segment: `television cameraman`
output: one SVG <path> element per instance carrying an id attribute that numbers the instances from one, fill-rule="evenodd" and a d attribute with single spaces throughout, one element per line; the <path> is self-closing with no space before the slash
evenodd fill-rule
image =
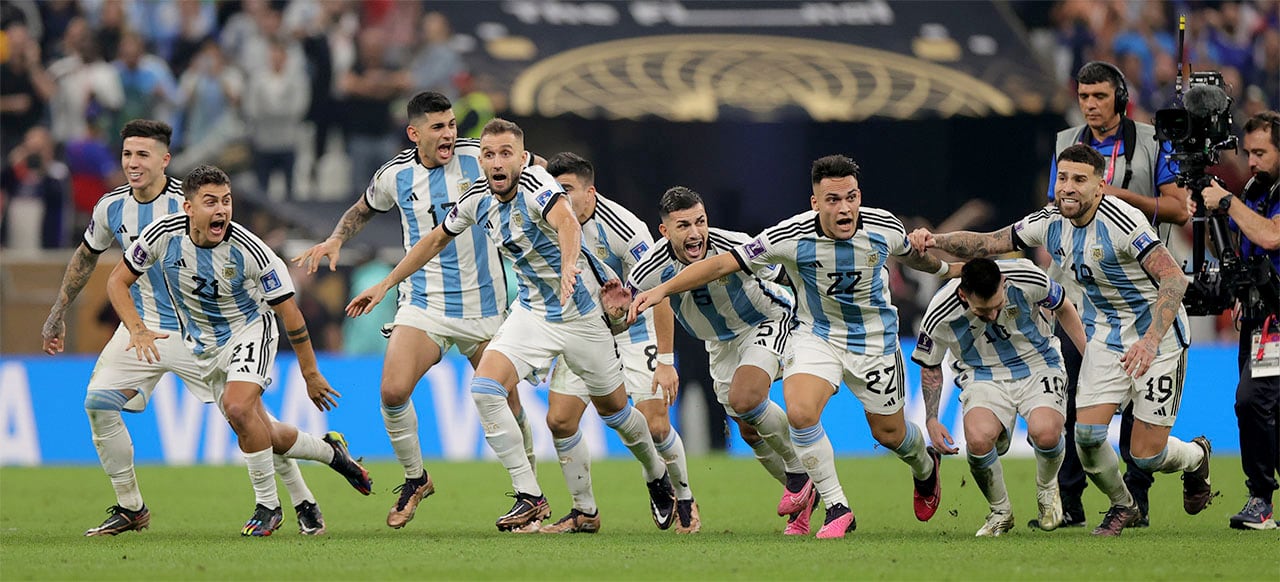
<path id="1" fill-rule="evenodd" d="M 1280 463 L 1280 434 L 1276 425 L 1280 420 L 1280 380 L 1272 357 L 1271 372 L 1254 368 L 1260 347 L 1254 345 L 1254 335 L 1269 321 L 1268 329 L 1262 329 L 1263 336 L 1277 333 L 1276 313 L 1252 317 L 1242 316 L 1240 322 L 1239 365 L 1240 371 L 1235 407 L 1239 428 L 1241 458 L 1250 497 L 1242 510 L 1230 518 L 1230 527 L 1238 529 L 1272 529 L 1277 527 L 1272 517 L 1272 496 L 1277 487 L 1277 470 Z M 1202 190 L 1206 211 L 1226 214 L 1230 218 L 1229 229 L 1238 235 L 1238 248 L 1243 259 L 1256 256 L 1267 256 L 1274 268 L 1280 271 L 1280 115 L 1272 110 L 1253 115 L 1244 126 L 1244 147 L 1252 177 L 1238 198 L 1215 182 Z M 1189 202 L 1193 213 L 1195 203 Z"/>

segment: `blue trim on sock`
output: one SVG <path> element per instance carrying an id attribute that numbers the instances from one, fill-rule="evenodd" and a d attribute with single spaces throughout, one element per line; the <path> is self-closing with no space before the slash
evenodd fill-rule
<path id="1" fill-rule="evenodd" d="M 120 391 L 112 390 L 92 390 L 87 392 L 84 402 L 84 407 L 88 410 L 121 411 L 130 398 Z"/>
<path id="2" fill-rule="evenodd" d="M 792 427 L 790 431 L 792 443 L 798 446 L 806 446 L 811 445 L 826 437 L 825 432 L 820 422 L 810 427 L 798 429 Z"/>
<path id="3" fill-rule="evenodd" d="M 406 402 L 400 405 L 394 406 L 390 406 L 382 405 L 382 410 L 389 415 L 397 415 L 402 413 L 408 409 L 412 405 L 412 400 L 406 400 Z"/>
<path id="4" fill-rule="evenodd" d="M 767 398 L 751 410 L 740 415 L 740 418 L 745 421 L 754 426 L 757 422 L 767 411 L 772 401 Z"/>
<path id="5" fill-rule="evenodd" d="M 582 436 L 580 430 L 569 437 L 562 439 L 553 439 L 554 446 L 557 451 L 563 453 L 575 447 L 580 443 Z"/>
<path id="6" fill-rule="evenodd" d="M 667 437 L 661 442 L 655 444 L 655 447 L 658 452 L 665 452 L 673 447 L 678 433 L 673 428 L 668 433 Z"/>
<path id="7" fill-rule="evenodd" d="M 1157 454 L 1151 457 L 1131 457 L 1134 465 L 1149 473 L 1157 472 L 1164 462 L 1167 456 L 1167 446 Z"/>
<path id="8" fill-rule="evenodd" d="M 1033 443 L 1032 446 L 1036 453 L 1047 458 L 1055 458 L 1061 455 L 1065 449 L 1065 438 L 1060 438 L 1054 447 L 1047 449 L 1042 449 Z"/>
<path id="9" fill-rule="evenodd" d="M 996 463 L 999 457 L 997 452 L 994 448 L 985 454 L 980 456 L 968 455 L 969 464 L 973 467 L 980 469 L 985 469 Z"/>
<path id="10" fill-rule="evenodd" d="M 1075 438 L 1077 444 L 1081 446 L 1098 446 L 1106 443 L 1109 426 L 1107 425 L 1087 424 L 1077 423 L 1075 430 L 1076 437 Z"/>
<path id="11" fill-rule="evenodd" d="M 602 419 L 606 425 L 611 428 L 616 429 L 623 425 L 630 417 L 632 408 L 631 406 L 627 406 L 616 413 L 607 416 L 603 416 Z"/>
<path id="12" fill-rule="evenodd" d="M 897 454 L 902 455 L 910 453 L 915 447 L 917 441 L 923 442 L 920 429 L 913 423 L 907 422 L 906 436 L 897 448 L 892 450 Z"/>
<path id="13" fill-rule="evenodd" d="M 471 384 L 470 391 L 474 394 L 481 394 L 494 395 L 506 398 L 509 393 L 503 385 L 495 380 L 489 378 L 479 377 L 474 377 Z"/>

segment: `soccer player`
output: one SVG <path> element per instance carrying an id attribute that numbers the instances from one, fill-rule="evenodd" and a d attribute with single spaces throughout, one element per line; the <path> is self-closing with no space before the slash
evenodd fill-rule
<path id="1" fill-rule="evenodd" d="M 672 352 L 674 323 L 670 305 L 657 306 L 653 317 L 640 318 L 628 328 L 614 335 L 628 393 L 637 409 L 645 416 L 656 448 L 665 461 L 677 498 L 675 531 L 684 535 L 700 531 L 700 515 L 690 487 L 682 439 L 670 422 L 668 408 L 675 398 L 679 381 Z M 585 252 L 591 252 L 624 280 L 654 243 L 646 225 L 627 209 L 598 193 L 594 184 L 595 169 L 589 161 L 571 152 L 563 152 L 548 161 L 547 171 L 563 188 L 582 230 L 582 245 Z M 554 523 L 541 528 L 542 533 L 596 532 L 601 525 L 591 485 L 589 450 L 579 431 L 579 424 L 590 398 L 583 381 L 566 366 L 559 366 L 551 377 L 547 421 L 573 502 L 570 512 Z"/>
<path id="2" fill-rule="evenodd" d="M 397 488 L 399 496 L 388 513 L 386 525 L 399 529 L 412 520 L 420 502 L 436 490 L 430 475 L 424 470 L 418 431 L 418 418 L 411 397 L 418 382 L 453 346 L 475 366 L 508 313 L 502 260 L 482 232 L 478 230 L 450 241 L 433 260 L 400 284 L 397 314 L 390 326 L 380 388 L 382 417 L 396 457 L 404 468 L 405 482 Z M 292 260 L 314 272 L 323 258 L 329 258 L 331 270 L 336 269 L 342 245 L 362 230 L 375 214 L 399 209 L 406 252 L 440 224 L 466 191 L 481 178 L 478 140 L 457 138 L 457 125 L 451 102 L 442 94 L 428 91 L 416 94 L 407 105 L 407 135 L 414 147 L 404 150 L 375 173 L 366 192 L 345 212 L 329 238 Z M 525 453 L 533 465 L 533 437 L 516 391 L 510 393 L 509 404 L 520 428 Z"/>
<path id="3" fill-rule="evenodd" d="M 410 249 L 409 253 L 382 282 L 360 293 L 346 308 L 351 317 L 365 314 L 382 299 L 387 291 L 446 249 L 449 241 L 478 225 L 514 263 L 520 282 L 518 302 L 481 359 L 470 388 L 485 429 L 486 439 L 511 476 L 516 500 L 512 508 L 495 522 L 502 531 L 536 531 L 551 511 L 526 456 L 520 448 L 519 428 L 505 400 L 519 380 L 558 357 L 583 380 L 603 421 L 614 430 L 642 464 L 651 499 L 652 518 L 664 530 L 674 521 L 675 497 L 662 457 L 656 451 L 643 414 L 628 404 L 620 364 L 609 328 L 603 318 L 602 303 L 615 321 L 624 319 L 629 292 L 612 275 L 608 267 L 582 251 L 580 226 L 559 185 L 542 167 L 525 164 L 524 131 L 510 121 L 495 118 L 482 129 L 480 161 L 485 175 L 449 213 L 446 219 Z"/>
<path id="4" fill-rule="evenodd" d="M 938 248 L 961 257 L 985 257 L 1041 245 L 1084 290 L 1082 317 L 1087 337 L 1077 396 L 1076 445 L 1084 470 L 1113 504 L 1093 534 L 1117 537 L 1141 515 L 1120 474 L 1117 455 L 1107 441 L 1108 424 L 1119 406 L 1132 400 L 1136 420 L 1129 447 L 1136 465 L 1146 472 L 1183 472 L 1184 508 L 1189 514 L 1199 513 L 1211 499 L 1209 476 L 1210 442 L 1202 436 L 1188 443 L 1169 435 L 1180 405 L 1189 335 L 1181 300 L 1187 284 L 1184 274 L 1141 213 L 1123 201 L 1100 193 L 1107 161 L 1095 150 L 1081 143 L 1064 149 L 1057 157 L 1054 204 L 1025 217 L 1010 227 L 986 234 L 963 232 L 934 235 L 921 228 L 911 234 L 912 244 L 919 249 Z"/>
<path id="5" fill-rule="evenodd" d="M 298 431 L 294 426 L 273 421 L 260 400 L 277 351 L 277 317 L 283 320 L 311 399 L 321 411 L 334 407 L 338 396 L 318 370 L 304 320 L 293 298 L 293 287 L 284 263 L 257 237 L 232 221 L 232 199 L 229 176 L 213 166 L 198 166 L 183 180 L 184 213 L 171 215 L 149 224 L 130 245 L 108 280 L 108 295 L 129 336 L 124 350 L 135 350 L 136 359 L 152 364 L 168 356 L 156 342 L 176 334 L 150 329 L 136 307 L 130 289 L 141 278 L 158 272 L 170 303 L 174 307 L 181 333 L 194 356 L 194 364 L 237 435 L 255 493 L 256 509 L 240 533 L 247 536 L 268 536 L 281 525 L 282 514 L 274 479 L 273 452 L 327 463 L 343 474 L 356 489 L 367 495 L 373 486 L 367 472 L 350 457 L 344 438 L 332 431 L 322 439 Z"/>
<path id="6" fill-rule="evenodd" d="M 816 495 L 788 437 L 786 413 L 769 398 L 769 389 L 781 371 L 787 342 L 794 325 L 794 302 L 789 291 L 773 280 L 783 275 L 782 269 L 773 268 L 762 277 L 750 272 L 737 272 L 695 288 L 669 296 L 680 322 L 689 333 L 706 342 L 717 399 L 740 426 L 745 426 L 743 434 L 766 469 L 801 495 L 784 494 L 778 514 L 790 516 L 784 533 L 794 536 L 809 533 L 809 517 Z M 672 187 L 659 200 L 660 231 L 664 238 L 631 270 L 628 285 L 637 290 L 653 289 L 699 261 L 728 253 L 751 239 L 746 234 L 710 227 L 702 200 L 696 192 L 684 187 Z"/>
<path id="7" fill-rule="evenodd" d="M 1065 298 L 1063 288 L 1026 259 L 1004 261 L 976 258 L 963 265 L 960 279 L 948 282 L 935 294 L 922 320 L 922 327 L 912 359 L 922 366 L 922 389 L 926 410 L 926 426 L 933 446 L 945 455 L 958 453 L 949 432 L 938 418 L 943 376 L 941 365 L 948 349 L 954 357 L 963 410 L 966 447 L 970 470 L 992 509 L 976 536 L 997 537 L 1013 529 L 1014 521 L 999 456 L 1006 453 L 1018 414 L 1026 420 L 1030 440 L 1035 451 L 1039 527 L 1047 531 L 1056 529 L 1064 517 L 1056 474 L 1064 457 L 1065 373 L 1058 340 L 1038 307 L 1052 310 L 1073 342 L 1082 348 L 1086 342 L 1083 325 L 1072 303 Z"/>
<path id="8" fill-rule="evenodd" d="M 691 265 L 668 281 L 636 297 L 632 307 L 633 316 L 671 294 L 690 290 L 740 270 L 760 272 L 776 264 L 783 266 L 797 291 L 799 328 L 789 344 L 795 358 L 784 371 L 784 390 L 792 442 L 810 478 L 803 487 L 816 487 L 826 507 L 826 518 L 816 537 L 824 539 L 842 538 L 857 525 L 836 474 L 833 449 L 820 423 L 821 412 L 843 380 L 862 403 L 874 438 L 899 456 L 912 469 L 915 516 L 925 522 L 936 512 L 940 497 L 937 451 L 926 447 L 920 428 L 904 419 L 905 382 L 902 356 L 898 347 L 897 310 L 890 302 L 886 261 L 891 255 L 913 269 L 943 275 L 959 269 L 934 257 L 912 253 L 902 223 L 887 211 L 862 207 L 858 165 L 844 156 L 836 155 L 816 159 L 811 170 L 812 210 L 789 218 L 729 252 Z M 804 498 L 808 493 L 788 487 L 783 500 Z"/>
<path id="9" fill-rule="evenodd" d="M 139 412 L 144 410 L 161 376 L 168 371 L 180 376 L 185 387 L 203 402 L 214 402 L 213 390 L 204 382 L 191 351 L 183 344 L 179 323 L 162 276 L 157 272 L 141 278 L 130 289 L 133 303 L 148 327 L 173 335 L 155 341 L 162 357 L 159 363 L 142 362 L 126 352 L 129 332 L 122 324 L 101 352 L 88 385 L 85 408 L 100 461 L 116 492 L 117 503 L 108 509 L 109 517 L 99 526 L 86 530 L 85 536 L 112 535 L 147 528 L 151 518 L 143 500 L 134 469 L 132 440 L 120 412 Z M 58 296 L 42 329 L 43 349 L 51 355 L 64 351 L 65 312 L 88 281 L 102 253 L 115 243 L 126 249 L 144 228 L 166 215 L 181 211 L 183 199 L 181 181 L 164 174 L 170 160 L 169 145 L 173 129 L 161 121 L 140 119 L 127 122 L 120 133 L 123 141 L 121 163 L 128 182 L 106 194 L 95 206 L 90 223 L 67 268 Z M 323 516 L 295 461 L 281 455 L 273 455 L 274 464 L 295 505 L 300 533 L 317 536 L 325 531 Z"/>

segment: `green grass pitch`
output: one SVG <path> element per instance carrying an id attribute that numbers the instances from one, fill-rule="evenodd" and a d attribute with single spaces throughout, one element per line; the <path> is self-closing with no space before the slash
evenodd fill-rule
<path id="1" fill-rule="evenodd" d="M 316 539 L 298 535 L 292 509 L 285 508 L 285 525 L 271 538 L 247 539 L 237 533 L 253 507 L 244 467 L 141 467 L 137 472 L 152 515 L 151 528 L 110 538 L 83 538 L 81 532 L 106 518 L 102 510 L 113 502 L 108 481 L 97 467 L 0 469 L 0 579 L 300 579 L 319 580 L 412 579 L 956 579 L 1064 579 L 1087 580 L 1277 579 L 1280 575 L 1280 532 L 1243 532 L 1227 529 L 1227 518 L 1243 504 L 1244 490 L 1238 457 L 1216 457 L 1213 466 L 1213 488 L 1223 494 L 1199 516 L 1186 516 L 1181 509 L 1181 481 L 1174 475 L 1160 475 L 1153 491 L 1151 529 L 1128 530 L 1118 539 L 1095 539 L 1082 527 L 1045 534 L 1025 527 L 1036 513 L 1031 459 L 1004 461 L 1019 528 L 999 539 L 974 539 L 988 509 L 960 457 L 943 460 L 943 505 L 930 523 L 916 522 L 912 512 L 908 469 L 893 457 L 842 458 L 838 468 L 858 520 L 858 530 L 842 541 L 782 537 L 783 520 L 773 514 L 780 487 L 751 459 L 708 457 L 691 460 L 690 470 L 703 521 L 703 532 L 693 537 L 658 531 L 648 517 L 647 498 L 636 463 L 619 460 L 596 462 L 592 468 L 604 526 L 598 535 L 541 536 L 498 533 L 492 521 L 510 507 L 507 476 L 497 463 L 428 463 L 439 492 L 421 506 L 414 521 L 400 531 L 385 527 L 384 518 L 402 474 L 396 464 L 372 463 L 376 494 L 363 498 L 325 467 L 304 463 L 304 472 L 324 511 L 329 533 Z M 556 464 L 543 462 L 538 471 L 555 519 L 570 509 L 568 497 Z M 1103 497 L 1091 486 L 1085 504 L 1095 526 L 1106 506 Z"/>

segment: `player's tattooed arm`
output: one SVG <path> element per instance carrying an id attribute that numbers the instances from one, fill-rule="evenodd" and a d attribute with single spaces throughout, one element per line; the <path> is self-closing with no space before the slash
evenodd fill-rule
<path id="1" fill-rule="evenodd" d="M 82 243 L 75 251 L 68 265 L 61 284 L 58 295 L 42 328 L 42 338 L 43 348 L 46 353 L 53 354 L 63 351 L 64 347 L 63 342 L 65 335 L 65 312 L 87 283 L 97 264 L 99 256 Z"/>
<path id="2" fill-rule="evenodd" d="M 947 429 L 939 420 L 939 412 L 941 393 L 943 385 L 943 373 L 940 366 L 922 366 L 921 379 L 922 391 L 926 409 L 926 428 L 933 446 L 940 452 L 944 454 L 955 454 L 959 451 L 954 445 L 954 440 Z"/>
<path id="3" fill-rule="evenodd" d="M 927 273 L 932 274 L 938 271 L 941 265 L 941 260 L 934 256 L 927 254 L 918 254 L 913 252 L 900 256 L 896 257 L 901 263 L 915 270 Z"/>
<path id="4" fill-rule="evenodd" d="M 330 239 L 337 239 L 344 243 L 360 232 L 367 223 L 371 220 L 375 213 L 362 196 L 362 197 L 345 212 L 331 234 Z"/>
<path id="5" fill-rule="evenodd" d="M 305 324 L 297 329 L 287 330 L 286 333 L 290 344 L 297 345 L 310 342 L 310 339 L 308 331 Z"/>
<path id="6" fill-rule="evenodd" d="M 1157 282 L 1159 289 L 1158 297 L 1152 309 L 1152 323 L 1147 334 L 1157 340 L 1162 337 L 1177 318 L 1180 306 L 1188 284 L 1185 275 L 1165 246 L 1160 246 L 1150 251 L 1142 262 L 1143 269 Z"/>
<path id="7" fill-rule="evenodd" d="M 965 231 L 934 235 L 933 240 L 936 247 L 963 259 L 980 258 L 988 258 L 1011 252 L 1015 250 L 1012 238 L 1012 229 L 1005 228 L 1000 230 L 988 233 L 977 233 Z"/>
<path id="8" fill-rule="evenodd" d="M 362 197 L 345 212 L 329 237 L 324 241 L 315 245 L 298 256 L 291 259 L 295 264 L 306 269 L 308 273 L 315 273 L 323 259 L 328 257 L 331 271 L 335 271 L 339 260 L 342 245 L 361 231 L 375 213 Z"/>

